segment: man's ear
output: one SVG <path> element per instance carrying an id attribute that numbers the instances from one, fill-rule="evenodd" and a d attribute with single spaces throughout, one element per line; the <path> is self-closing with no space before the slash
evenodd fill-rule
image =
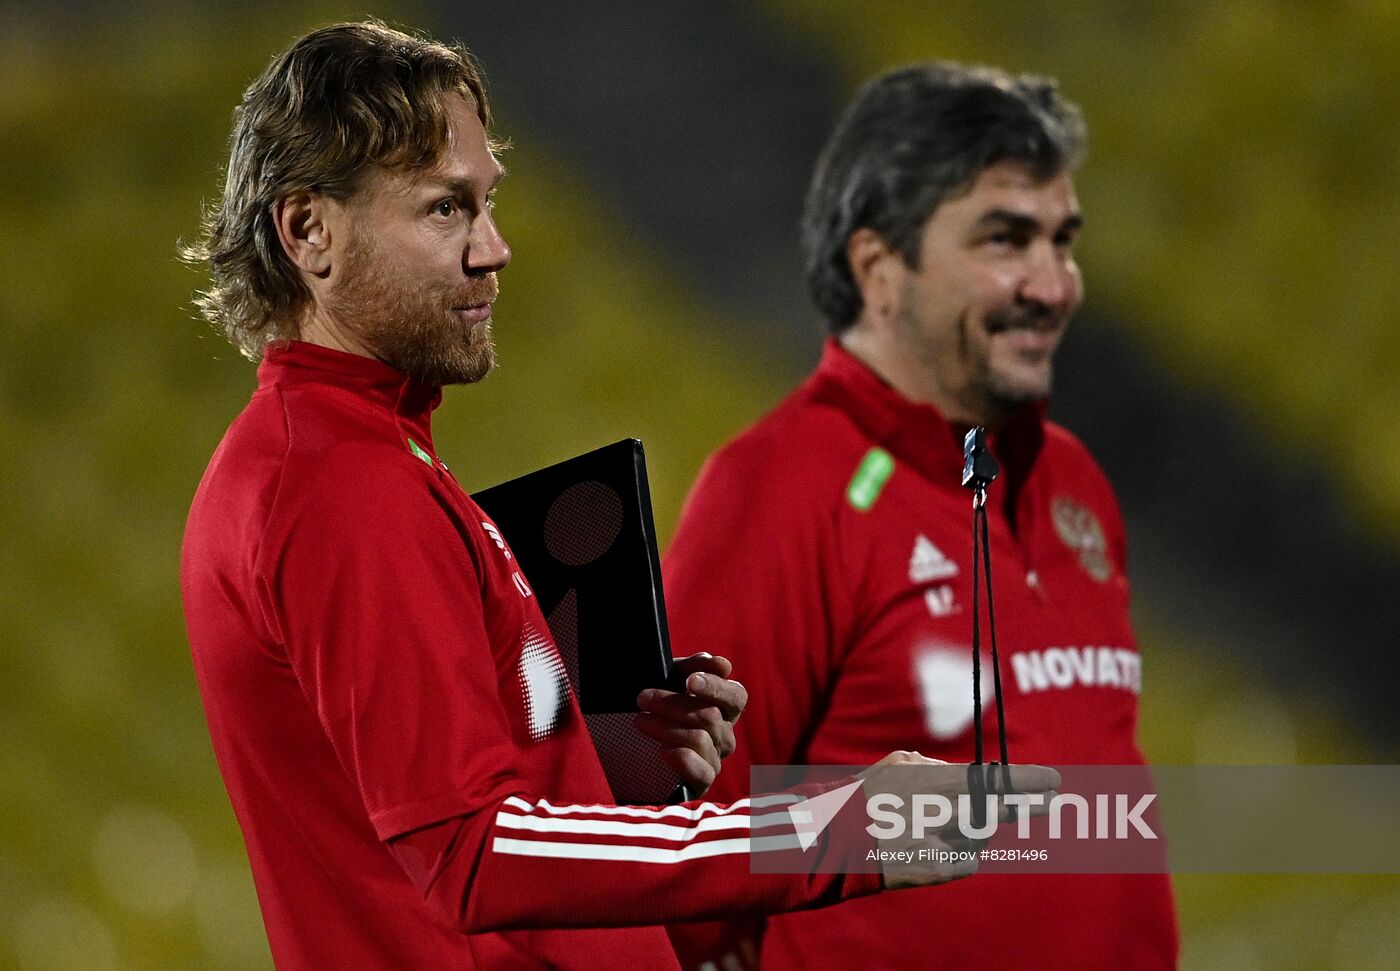
<path id="1" fill-rule="evenodd" d="M 883 319 L 891 313 L 897 295 L 898 269 L 904 265 L 902 258 L 879 234 L 869 227 L 862 227 L 852 232 L 847 243 L 847 258 L 856 287 L 861 293 L 865 316 L 876 319 Z"/>
<path id="2" fill-rule="evenodd" d="M 331 199 L 313 191 L 299 191 L 279 198 L 274 205 L 273 216 L 282 248 L 294 265 L 306 273 L 319 277 L 327 275 L 331 268 L 331 230 L 327 217 Z"/>

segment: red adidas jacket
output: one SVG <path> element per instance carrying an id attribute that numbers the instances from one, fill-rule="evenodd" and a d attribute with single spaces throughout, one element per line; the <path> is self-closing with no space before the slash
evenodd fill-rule
<path id="1" fill-rule="evenodd" d="M 934 408 L 906 401 L 833 340 L 815 373 L 774 411 L 710 458 L 688 500 L 664 565 L 670 628 L 678 652 L 705 649 L 730 657 L 752 700 L 739 725 L 740 745 L 714 792 L 731 799 L 747 791 L 741 759 L 753 764 L 864 764 L 894 749 L 913 749 L 951 761 L 971 761 L 971 495 L 961 485 L 963 428 L 952 427 Z M 1013 761 L 1054 765 L 1143 763 L 1135 738 L 1142 668 L 1129 618 L 1123 527 L 1111 487 L 1080 441 L 1030 408 L 991 441 L 1004 469 L 989 492 L 990 537 L 1009 749 Z M 847 903 L 819 914 L 793 914 L 771 919 L 763 940 L 763 968 L 819 969 L 931 967 L 1166 968 L 1176 964 L 1177 932 L 1168 876 L 979 876 L 955 884 Z M 690 965 L 749 963 L 760 924 L 676 929 L 672 935 Z M 997 731 L 988 645 L 982 662 L 986 757 L 995 758 Z"/>

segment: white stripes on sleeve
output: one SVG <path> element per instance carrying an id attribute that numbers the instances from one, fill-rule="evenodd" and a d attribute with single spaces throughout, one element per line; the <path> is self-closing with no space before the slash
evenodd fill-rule
<path id="1" fill-rule="evenodd" d="M 797 796 L 777 793 L 724 805 L 706 802 L 691 806 L 642 807 L 597 805 L 555 805 L 544 799 L 531 803 L 517 797 L 506 798 L 497 813 L 493 851 L 502 854 L 563 859 L 638 862 L 673 864 L 708 857 L 800 848 L 787 811 L 753 812 L 801 801 Z M 775 831 L 773 835 L 751 836 L 757 830 Z"/>

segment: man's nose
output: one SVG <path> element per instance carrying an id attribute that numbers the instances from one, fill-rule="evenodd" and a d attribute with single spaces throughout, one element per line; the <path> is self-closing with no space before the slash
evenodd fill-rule
<path id="1" fill-rule="evenodd" d="M 489 211 L 480 215 L 474 220 L 464 257 L 464 265 L 467 272 L 476 273 L 501 270 L 511 261 L 511 248 L 501 233 Z"/>
<path id="2" fill-rule="evenodd" d="M 1078 275 L 1073 261 L 1048 246 L 1050 252 L 1036 253 L 1022 283 L 1020 294 L 1022 300 L 1063 311 L 1072 307 L 1077 298 L 1079 287 Z"/>

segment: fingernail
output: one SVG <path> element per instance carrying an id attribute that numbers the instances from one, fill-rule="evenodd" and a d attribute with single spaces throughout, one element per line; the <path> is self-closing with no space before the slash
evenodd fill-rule
<path id="1" fill-rule="evenodd" d="M 699 673 L 691 675 L 687 682 L 687 687 L 693 691 L 699 691 L 705 688 L 708 682 L 706 675 Z"/>

